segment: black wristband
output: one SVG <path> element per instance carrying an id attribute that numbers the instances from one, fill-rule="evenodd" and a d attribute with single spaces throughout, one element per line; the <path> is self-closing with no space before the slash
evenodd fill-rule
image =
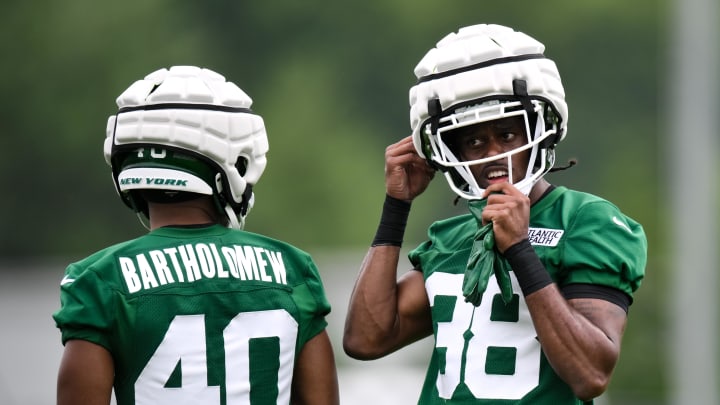
<path id="1" fill-rule="evenodd" d="M 384 245 L 397 246 L 401 246 L 410 210 L 411 204 L 405 201 L 386 195 L 379 225 L 375 236 L 371 246 L 380 246 Z"/>
<path id="2" fill-rule="evenodd" d="M 526 239 L 508 248 L 503 254 L 507 260 L 516 276 L 523 293 L 526 296 L 552 283 L 552 279 L 534 250 L 528 239 Z"/>

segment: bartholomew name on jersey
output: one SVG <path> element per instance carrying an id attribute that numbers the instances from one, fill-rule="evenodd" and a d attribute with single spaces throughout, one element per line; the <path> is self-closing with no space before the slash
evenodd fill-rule
<path id="1" fill-rule="evenodd" d="M 543 228 L 529 228 L 528 234 L 529 240 L 532 245 L 546 246 L 550 246 L 552 247 L 556 246 L 564 233 L 564 230 Z"/>
<path id="2" fill-rule="evenodd" d="M 204 279 L 216 278 L 221 279 L 253 280 L 272 283 L 287 284 L 286 271 L 281 252 L 268 250 L 260 247 L 235 245 L 218 247 L 211 243 L 197 243 L 144 252 L 131 257 L 119 257 L 118 261 L 124 279 L 130 293 L 146 290 L 173 283 L 189 283 Z"/>

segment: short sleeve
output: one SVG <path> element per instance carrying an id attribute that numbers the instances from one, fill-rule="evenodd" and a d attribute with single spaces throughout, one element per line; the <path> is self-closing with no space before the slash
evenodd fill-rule
<path id="1" fill-rule="evenodd" d="M 411 263 L 415 269 L 420 269 L 422 268 L 421 264 L 423 255 L 429 251 L 431 246 L 432 246 L 432 242 L 428 240 L 422 243 L 408 253 L 408 258 Z"/>
<path id="2" fill-rule="evenodd" d="M 72 339 L 78 339 L 90 341 L 111 350 L 110 337 L 112 333 L 113 318 L 115 311 L 113 304 L 113 294 L 99 277 L 97 272 L 71 265 L 67 269 L 61 285 L 60 297 L 61 305 L 60 309 L 53 314 L 56 325 L 60 330 L 63 344 Z"/>
<path id="3" fill-rule="evenodd" d="M 613 205 L 606 201 L 596 201 L 580 207 L 574 220 L 565 236 L 563 246 L 562 263 L 564 278 L 558 281 L 562 284 L 584 283 L 602 285 L 618 289 L 626 293 L 631 297 L 639 287 L 644 276 L 647 257 L 647 240 L 642 226 L 630 218 L 624 215 Z"/>
<path id="4" fill-rule="evenodd" d="M 304 277 L 303 282 L 293 287 L 293 297 L 299 308 L 301 316 L 300 323 L 299 348 L 327 327 L 327 322 L 325 318 L 331 311 L 331 307 L 325 293 L 323 285 L 316 265 L 309 255 L 306 259 Z"/>

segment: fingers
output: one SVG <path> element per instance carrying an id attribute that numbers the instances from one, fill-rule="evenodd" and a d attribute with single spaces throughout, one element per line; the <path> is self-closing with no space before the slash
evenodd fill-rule
<path id="1" fill-rule="evenodd" d="M 409 136 L 387 147 L 385 152 L 386 162 L 397 164 L 406 164 L 413 163 L 417 164 L 425 162 L 424 158 L 417 154 L 411 137 Z"/>
<path id="2" fill-rule="evenodd" d="M 410 136 L 409 136 L 387 147 L 385 153 L 385 167 L 386 189 L 387 193 L 393 197 L 407 201 L 410 201 L 425 190 L 427 186 L 434 176 L 434 169 L 428 164 L 426 160 L 417 153 Z"/>
<path id="3" fill-rule="evenodd" d="M 529 199 L 522 194 L 518 195 L 492 194 L 488 198 L 488 202 L 482 214 L 482 219 L 488 222 L 503 223 L 513 223 L 517 222 L 526 223 L 529 217 Z"/>
<path id="4" fill-rule="evenodd" d="M 417 154 L 411 139 L 409 136 L 391 145 L 386 148 L 385 157 L 385 166 L 386 176 L 391 176 L 395 175 L 404 177 L 411 176 L 416 172 L 422 172 L 429 173 L 433 171 L 429 166 L 424 158 Z"/>
<path id="5" fill-rule="evenodd" d="M 492 222 L 497 245 L 500 251 L 503 251 L 514 244 L 526 238 L 529 225 L 529 215 L 530 203 L 529 198 L 508 183 L 495 184 L 486 189 L 488 202 L 482 214 L 483 223 L 487 223 Z"/>
<path id="6" fill-rule="evenodd" d="M 487 205 L 483 211 L 482 218 L 485 223 L 491 222 L 511 216 L 518 208 L 522 209 L 523 201 L 526 197 L 513 186 L 508 183 L 499 183 L 488 186 L 485 190 L 483 197 L 487 199 Z"/>

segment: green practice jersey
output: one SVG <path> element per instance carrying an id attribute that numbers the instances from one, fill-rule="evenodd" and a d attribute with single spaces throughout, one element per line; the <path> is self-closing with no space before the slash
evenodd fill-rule
<path id="1" fill-rule="evenodd" d="M 197 228 L 166 227 L 157 229 L 142 237 L 107 248 L 69 266 L 61 284 L 61 308 L 52 316 L 62 333 L 63 344 L 71 339 L 83 339 L 105 347 L 112 355 L 115 367 L 115 394 L 118 405 L 143 404 L 163 405 L 196 404 L 288 404 L 295 360 L 303 345 L 327 327 L 325 318 L 330 309 L 316 266 L 308 254 L 288 244 L 256 234 L 215 225 Z"/>
<path id="2" fill-rule="evenodd" d="M 474 236 L 478 229 L 476 220 L 470 213 L 434 223 L 429 230 L 429 240 L 410 252 L 409 259 L 418 269 L 422 269 L 432 312 L 435 344 L 419 404 L 528 404 L 539 405 L 582 404 L 574 395 L 569 386 L 558 377 L 543 354 L 524 299 L 514 274 L 510 272 L 514 293 L 512 301 L 506 305 L 500 296 L 500 290 L 493 275 L 479 307 L 465 302 L 462 292 L 463 277 Z M 607 201 L 592 195 L 557 187 L 531 207 L 529 239 L 548 272 L 561 289 L 565 285 L 578 283 L 602 285 L 623 291 L 630 297 L 640 285 L 646 264 L 647 241 L 642 227 Z"/>

